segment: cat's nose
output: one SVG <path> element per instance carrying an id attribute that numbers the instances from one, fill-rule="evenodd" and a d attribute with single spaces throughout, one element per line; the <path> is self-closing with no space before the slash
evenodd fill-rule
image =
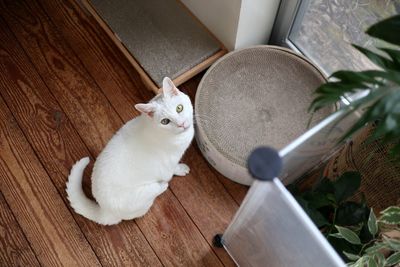
<path id="1" fill-rule="evenodd" d="M 180 128 L 186 129 L 187 127 L 187 126 L 186 122 L 182 122 L 182 123 L 176 125 Z"/>

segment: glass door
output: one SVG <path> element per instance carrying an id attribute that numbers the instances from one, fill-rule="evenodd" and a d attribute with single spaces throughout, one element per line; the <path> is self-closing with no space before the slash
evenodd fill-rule
<path id="1" fill-rule="evenodd" d="M 376 66 L 360 53 L 351 46 L 351 42 L 371 49 L 375 46 L 390 46 L 382 43 L 376 44 L 377 41 L 367 36 L 364 32 L 368 27 L 378 21 L 396 14 L 400 14 L 400 0 L 286 0 L 282 0 L 278 16 L 276 20 L 271 39 L 271 43 L 289 47 L 305 55 L 324 71 L 328 75 L 335 71 L 340 69 L 363 70 L 376 68 Z"/>

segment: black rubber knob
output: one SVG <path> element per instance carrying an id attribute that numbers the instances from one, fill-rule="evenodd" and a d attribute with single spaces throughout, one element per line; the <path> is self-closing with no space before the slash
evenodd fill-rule
<path id="1" fill-rule="evenodd" d="M 214 236 L 213 241 L 213 246 L 220 248 L 222 248 L 223 247 L 222 234 L 218 234 Z"/>
<path id="2" fill-rule="evenodd" d="M 282 160 L 278 153 L 275 149 L 268 147 L 259 147 L 254 150 L 250 155 L 247 162 L 249 173 L 256 179 L 266 181 L 270 181 L 279 175 L 282 169 Z"/>

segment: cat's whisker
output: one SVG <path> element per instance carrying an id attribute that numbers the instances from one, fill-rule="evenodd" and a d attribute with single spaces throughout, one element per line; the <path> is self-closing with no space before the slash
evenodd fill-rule
<path id="1" fill-rule="evenodd" d="M 194 120 L 193 123 L 195 125 L 199 125 L 197 124 L 202 123 L 204 125 L 206 125 L 212 122 L 208 121 L 209 120 L 201 120 L 197 119 L 199 120 Z"/>
<path id="2" fill-rule="evenodd" d="M 206 116 L 194 116 L 194 123 L 203 122 L 207 123 L 210 122 L 211 118 Z"/>
<path id="3" fill-rule="evenodd" d="M 195 113 L 194 118 L 195 120 L 200 121 L 200 120 L 203 121 L 207 121 L 212 120 L 212 118 L 208 116 L 196 114 Z"/>
<path id="4" fill-rule="evenodd" d="M 201 115 L 197 113 L 196 114 L 195 112 L 194 117 L 203 117 L 212 118 L 206 115 L 202 114 Z"/>

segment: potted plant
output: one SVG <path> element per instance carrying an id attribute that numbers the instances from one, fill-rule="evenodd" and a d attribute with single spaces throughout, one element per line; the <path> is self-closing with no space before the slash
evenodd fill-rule
<path id="1" fill-rule="evenodd" d="M 360 130 L 364 129 L 359 146 L 382 146 L 386 149 L 379 149 L 379 154 L 383 151 L 390 165 L 400 169 L 400 43 L 400 14 L 379 22 L 371 26 L 366 32 L 370 36 L 386 42 L 385 47 L 377 47 L 374 51 L 352 44 L 355 48 L 377 65 L 380 69 L 360 71 L 341 70 L 332 74 L 328 83 L 321 85 L 315 92 L 316 96 L 310 107 L 310 111 L 314 112 L 320 109 L 338 102 L 362 91 L 364 97 L 349 102 L 349 108 L 355 111 L 369 103 L 355 125 L 343 136 L 342 141 L 351 137 L 360 139 Z M 396 206 L 382 208 L 377 218 L 373 210 L 374 205 L 370 208 L 362 195 L 361 200 L 355 201 L 354 195 L 358 194 L 362 179 L 359 172 L 337 172 L 333 174 L 325 171 L 325 175 L 329 173 L 330 179 L 324 177 L 311 189 L 301 191 L 293 185 L 289 187 L 295 197 L 329 241 L 350 266 L 397 266 L 400 262 L 400 207 Z M 375 169 L 379 169 L 372 156 L 368 155 L 361 160 Z M 345 159 L 352 144 L 350 140 L 339 155 Z M 395 179 L 399 182 L 400 172 L 395 169 Z M 372 179 L 386 179 L 382 176 L 376 175 Z M 361 152 L 366 154 L 366 150 L 360 150 Z M 384 196 L 385 192 L 379 192 Z"/>
<path id="2" fill-rule="evenodd" d="M 377 140 L 380 142 L 391 144 L 390 154 L 393 159 L 400 160 L 400 49 L 400 14 L 396 16 L 386 19 L 371 26 L 366 32 L 370 36 L 384 41 L 391 44 L 392 48 L 384 47 L 377 47 L 375 52 L 353 44 L 355 48 L 367 57 L 382 69 L 361 71 L 341 70 L 334 73 L 330 76 L 330 81 L 320 86 L 315 92 L 316 96 L 310 107 L 310 111 L 314 112 L 324 107 L 333 105 L 342 99 L 360 91 L 364 91 L 367 95 L 355 101 L 350 101 L 349 106 L 355 110 L 363 104 L 372 101 L 372 105 L 369 106 L 356 124 L 343 137 L 343 139 L 349 137 L 367 124 L 370 123 L 378 122 L 371 136 L 371 140 Z"/>
<path id="3" fill-rule="evenodd" d="M 380 216 L 377 218 L 374 212 L 373 208 L 368 207 L 363 197 L 360 201 L 355 201 L 353 197 L 359 188 L 361 181 L 361 175 L 357 172 L 346 172 L 333 181 L 325 177 L 316 182 L 313 187 L 305 190 L 300 190 L 298 186 L 294 184 L 288 186 L 289 190 L 298 202 L 342 258 L 347 262 L 349 266 L 359 267 L 368 266 L 394 266 L 400 263 L 400 207 L 394 206 L 389 207 L 380 212 Z"/>

